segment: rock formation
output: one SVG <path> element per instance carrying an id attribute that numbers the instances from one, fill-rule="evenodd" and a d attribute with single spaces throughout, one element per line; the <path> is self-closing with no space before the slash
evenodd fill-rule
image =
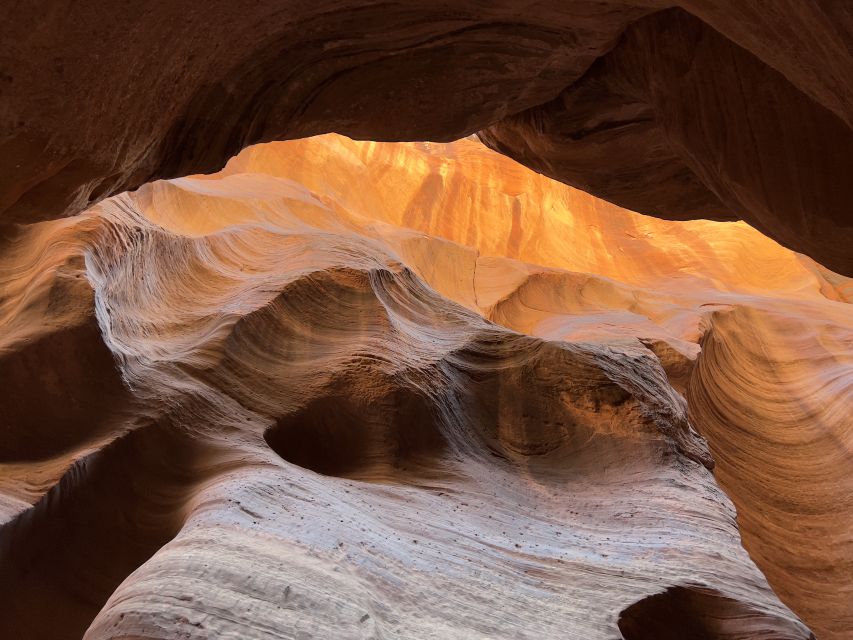
<path id="1" fill-rule="evenodd" d="M 104 201 L 80 215 L 18 227 L 0 261 L 0 596 L 5 604 L 0 636 L 14 638 L 536 638 L 766 638 L 840 640 L 853 630 L 853 525 L 851 436 L 853 361 L 852 281 L 774 243 L 742 222 L 666 221 L 633 213 L 535 173 L 469 139 L 449 144 L 355 142 L 337 135 L 249 147 L 217 174 L 160 181 Z M 812 98 L 833 95 L 830 80 L 807 88 Z M 143 22 L 157 17 L 141 11 L 126 18 Z M 193 47 L 173 33 L 175 47 Z"/>
<path id="2" fill-rule="evenodd" d="M 0 20 L 0 223 L 10 235 L 10 225 L 77 213 L 101 199 L 152 180 L 217 170 L 235 153 L 251 143 L 304 137 L 332 131 L 363 139 L 447 141 L 480 131 L 487 144 L 546 174 L 629 208 L 669 219 L 700 218 L 743 219 L 785 245 L 807 254 L 839 273 L 853 275 L 850 166 L 853 150 L 853 12 L 845 1 L 625 0 L 362 1 L 196 0 L 130 0 L 126 2 L 51 0 L 14 5 Z"/>

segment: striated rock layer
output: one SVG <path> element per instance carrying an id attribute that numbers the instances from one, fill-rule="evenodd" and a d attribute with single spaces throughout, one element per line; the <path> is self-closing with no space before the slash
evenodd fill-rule
<path id="1" fill-rule="evenodd" d="M 668 219 L 743 219 L 783 244 L 811 256 L 838 272 L 853 275 L 850 166 L 853 152 L 853 9 L 844 0 L 676 0 L 455 0 L 451 2 L 351 0 L 237 0 L 41 1 L 14 4 L 0 21 L 0 227 L 77 213 L 103 198 L 156 179 L 217 170 L 232 155 L 249 144 L 336 132 L 365 139 L 449 141 L 479 131 L 487 144 L 541 172 L 628 208 Z"/>
<path id="2" fill-rule="evenodd" d="M 328 136 L 248 148 L 218 174 L 152 183 L 70 218 L 23 227 L 0 260 L 0 521 L 1 636 L 47 638 L 625 638 L 845 638 L 853 628 L 853 526 L 851 437 L 853 350 L 852 282 L 774 243 L 743 223 L 669 222 L 631 213 L 534 173 L 468 139 L 451 144 L 362 143 Z"/>

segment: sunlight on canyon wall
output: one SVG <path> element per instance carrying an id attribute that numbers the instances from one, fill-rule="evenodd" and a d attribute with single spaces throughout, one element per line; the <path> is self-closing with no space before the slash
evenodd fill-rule
<path id="1" fill-rule="evenodd" d="M 6 636 L 44 638 L 300 637 L 539 638 L 684 638 L 806 638 L 843 639 L 853 625 L 853 455 L 853 313 L 853 282 L 773 242 L 742 222 L 670 222 L 632 213 L 535 173 L 467 138 L 453 143 L 373 143 L 328 136 L 248 147 L 217 174 L 156 182 L 105 201 L 77 217 L 22 227 L 12 250 L 0 257 L 0 417 L 0 553 L 4 567 L 0 593 L 14 614 L 0 619 Z"/>

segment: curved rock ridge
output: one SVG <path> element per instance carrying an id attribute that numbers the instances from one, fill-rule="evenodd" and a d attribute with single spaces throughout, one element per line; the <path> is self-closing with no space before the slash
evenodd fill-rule
<path id="1" fill-rule="evenodd" d="M 850 162 L 853 151 L 853 17 L 848 3 L 830 0 L 741 3 L 733 0 L 517 0 L 432 2 L 356 0 L 317 3 L 274 0 L 176 0 L 167 6 L 153 0 L 125 2 L 53 0 L 13 8 L 0 23 L 0 224 L 4 226 L 77 213 L 104 198 L 152 180 L 218 170 L 228 158 L 249 144 L 336 132 L 363 139 L 448 141 L 480 131 L 486 143 L 535 169 L 628 208 L 667 218 L 743 219 L 784 244 L 809 255 L 838 272 L 853 276 Z"/>
<path id="2" fill-rule="evenodd" d="M 709 440 L 717 463 L 717 479 L 738 507 L 738 521 L 746 549 L 761 567 L 783 601 L 799 604 L 798 610 L 805 619 L 823 621 L 814 627 L 819 637 L 845 637 L 851 629 L 850 576 L 853 571 L 853 533 L 848 516 L 853 510 L 853 458 L 850 447 L 853 388 L 853 336 L 849 330 L 849 310 L 840 309 L 835 316 L 826 309 L 807 318 L 781 305 L 772 309 L 748 306 L 715 312 L 702 343 L 702 355 L 691 377 L 688 396 L 691 417 Z"/>
<path id="3" fill-rule="evenodd" d="M 12 613 L 0 618 L 1 636 L 42 638 L 377 637 L 402 638 L 676 638 L 687 629 L 698 638 L 843 638 L 852 626 L 845 602 L 851 508 L 846 504 L 850 376 L 844 349 L 849 346 L 851 281 L 781 247 L 742 223 L 670 222 L 630 213 L 525 169 L 469 139 L 450 144 L 357 143 L 338 135 L 247 148 L 219 174 L 158 182 L 110 199 L 80 216 L 27 227 L 0 269 L 5 350 L 21 370 L 57 372 L 52 384 L 30 384 L 25 398 L 0 395 L 10 445 L 30 447 L 1 461 L 0 590 Z M 760 368 L 790 361 L 780 345 L 767 353 L 751 347 L 731 356 L 716 342 L 735 340 L 752 314 L 783 319 L 754 329 L 772 345 L 790 317 L 807 352 L 776 379 Z M 773 397 L 789 399 L 784 435 L 773 430 Z M 832 472 L 803 464 L 799 437 L 818 459 L 832 461 Z M 97 361 L 91 336 L 81 330 L 95 320 L 106 356 Z M 55 410 L 63 397 L 80 398 L 82 418 Z M 39 431 L 15 432 L 42 403 Z M 755 413 L 749 413 L 748 395 L 768 394 Z M 88 374 L 80 373 L 80 352 L 92 357 Z"/>

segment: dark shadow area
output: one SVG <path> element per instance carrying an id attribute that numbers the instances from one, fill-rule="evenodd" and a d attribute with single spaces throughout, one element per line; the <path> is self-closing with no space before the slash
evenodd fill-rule
<path id="1" fill-rule="evenodd" d="M 747 640 L 757 638 L 766 638 L 776 640 L 803 639 L 803 630 L 790 621 L 760 612 L 736 600 L 724 596 L 715 590 L 699 587 L 674 586 L 661 593 L 649 596 L 635 603 L 621 612 L 618 622 L 624 640 Z"/>
<path id="2" fill-rule="evenodd" d="M 412 389 L 386 386 L 380 390 L 358 388 L 358 383 L 353 383 L 349 388 L 315 400 L 299 411 L 280 419 L 264 433 L 265 440 L 278 455 L 289 462 L 324 475 L 368 479 L 376 479 L 401 472 L 415 472 L 434 463 L 447 446 L 428 400 Z"/>
<path id="3" fill-rule="evenodd" d="M 0 528 L 0 602 L 4 603 L 0 623 L 0 637 L 34 640 L 78 640 L 121 582 L 178 533 L 184 519 L 183 508 L 207 459 L 203 447 L 157 424 L 138 429 L 76 463 L 35 506 Z"/>
<path id="4" fill-rule="evenodd" d="M 26 462 L 46 459 L 65 452 L 108 431 L 117 412 L 129 399 L 129 393 L 124 387 L 112 354 L 103 341 L 95 317 L 90 317 L 84 324 L 52 333 L 27 346 L 0 359 L 0 438 L 0 462 Z"/>

